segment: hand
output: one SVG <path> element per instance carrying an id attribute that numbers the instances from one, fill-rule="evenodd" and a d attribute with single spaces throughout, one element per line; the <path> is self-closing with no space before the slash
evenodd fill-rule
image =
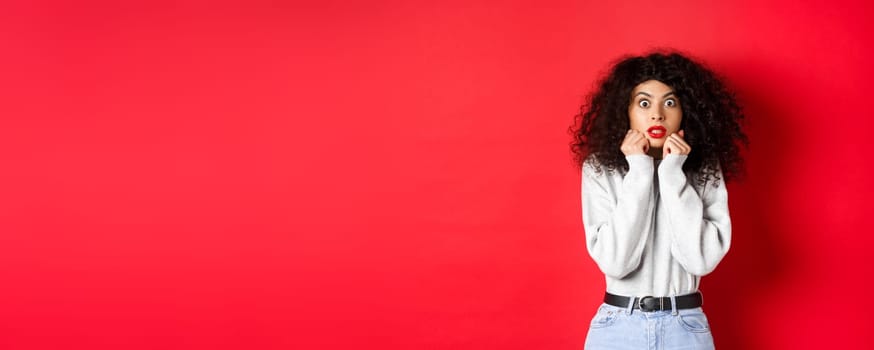
<path id="1" fill-rule="evenodd" d="M 684 135 L 684 131 L 680 130 L 678 133 L 674 133 L 668 136 L 664 144 L 663 149 L 663 154 L 662 158 L 669 154 L 680 155 L 687 155 L 691 152 L 691 148 L 683 139 Z"/>
<path id="2" fill-rule="evenodd" d="M 628 131 L 620 147 L 622 152 L 627 156 L 631 155 L 640 154 L 646 155 L 650 147 L 648 139 L 641 132 L 632 129 Z"/>

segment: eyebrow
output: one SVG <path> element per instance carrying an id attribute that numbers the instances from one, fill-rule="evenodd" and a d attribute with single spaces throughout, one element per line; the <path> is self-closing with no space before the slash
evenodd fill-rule
<path id="1" fill-rule="evenodd" d="M 642 95 L 641 94 L 651 98 L 653 96 L 648 93 L 641 91 L 634 96 L 640 95 Z M 674 94 L 674 91 L 669 91 L 669 92 L 663 95 L 662 98 L 664 98 L 670 95 Z"/>

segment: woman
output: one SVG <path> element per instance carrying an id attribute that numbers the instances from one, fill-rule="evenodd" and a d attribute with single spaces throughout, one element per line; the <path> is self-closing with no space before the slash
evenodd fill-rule
<path id="1" fill-rule="evenodd" d="M 576 161 L 582 169 L 582 193 L 583 219 L 588 252 L 606 277 L 605 299 L 592 321 L 586 341 L 586 349 L 713 349 L 714 345 L 698 289 L 701 277 L 713 271 L 730 247 L 731 229 L 725 182 L 741 172 L 742 164 L 738 149 L 748 141 L 740 126 L 744 116 L 733 95 L 712 71 L 681 54 L 656 52 L 645 56 L 624 58 L 616 63 L 582 108 L 571 131 L 575 135 L 572 147 Z"/>

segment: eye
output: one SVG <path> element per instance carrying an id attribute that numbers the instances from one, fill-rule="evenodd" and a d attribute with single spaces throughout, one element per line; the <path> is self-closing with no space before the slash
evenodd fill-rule
<path id="1" fill-rule="evenodd" d="M 650 102 L 649 101 L 644 99 L 639 101 L 639 106 L 645 108 L 646 108 L 650 106 Z"/>
<path id="2" fill-rule="evenodd" d="M 672 107 L 676 106 L 676 101 L 673 99 L 669 99 L 665 101 L 665 106 L 668 107 Z"/>

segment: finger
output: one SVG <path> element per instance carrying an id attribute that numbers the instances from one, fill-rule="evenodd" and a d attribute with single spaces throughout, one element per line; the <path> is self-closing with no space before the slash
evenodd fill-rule
<path id="1" fill-rule="evenodd" d="M 688 147 L 690 146 L 678 136 L 671 139 L 671 143 L 672 141 L 674 145 L 673 153 L 676 154 L 688 154 L 692 151 L 692 147 Z"/>
<path id="2" fill-rule="evenodd" d="M 621 143 L 621 147 L 626 147 L 633 144 L 632 137 L 632 135 L 631 134 L 627 134 Z"/>
<path id="3" fill-rule="evenodd" d="M 649 139 L 645 137 L 647 136 L 640 135 L 640 139 L 638 139 L 638 143 L 642 145 L 649 145 Z"/>
<path id="4" fill-rule="evenodd" d="M 680 137 L 684 137 L 684 130 L 678 130 L 680 131 L 678 133 Z"/>
<path id="5" fill-rule="evenodd" d="M 676 134 L 672 134 L 669 138 L 675 145 L 677 149 L 678 152 L 683 153 L 688 153 L 688 152 L 691 148 L 680 136 Z"/>
<path id="6" fill-rule="evenodd" d="M 673 148 L 677 146 L 677 142 L 676 139 L 677 139 L 677 135 L 676 134 L 673 134 L 669 135 L 665 142 L 667 144 L 671 144 Z"/>
<path id="7" fill-rule="evenodd" d="M 674 140 L 673 139 L 669 137 L 665 142 L 664 147 L 664 152 L 662 152 L 666 155 L 675 153 L 677 150 L 676 144 Z"/>
<path id="8" fill-rule="evenodd" d="M 678 143 L 678 147 L 682 149 L 681 150 L 680 152 L 683 154 L 689 154 L 691 150 L 691 147 L 683 141 L 682 140 L 678 140 L 677 143 Z"/>
<path id="9" fill-rule="evenodd" d="M 640 149 L 645 151 L 647 148 L 647 144 L 646 140 L 642 138 L 639 138 L 635 140 L 633 144 L 635 149 Z"/>
<path id="10" fill-rule="evenodd" d="M 631 135 L 630 136 L 630 141 L 635 144 L 637 144 L 641 142 L 641 141 L 644 137 L 640 133 L 636 132 Z"/>
<path id="11" fill-rule="evenodd" d="M 688 145 L 681 134 L 672 134 L 671 136 L 676 140 L 678 144 L 685 145 L 689 146 Z"/>
<path id="12" fill-rule="evenodd" d="M 629 154 L 636 154 L 641 152 L 645 153 L 647 144 L 646 140 L 642 133 L 638 131 L 633 129 L 629 129 L 620 147 L 624 153 Z"/>
<path id="13" fill-rule="evenodd" d="M 649 150 L 650 144 L 649 146 L 649 141 L 642 133 L 638 132 L 635 134 L 634 145 L 640 149 L 642 149 L 645 153 Z"/>
<path id="14" fill-rule="evenodd" d="M 646 139 L 646 137 L 643 133 L 639 132 L 636 132 L 635 136 L 640 139 Z"/>

